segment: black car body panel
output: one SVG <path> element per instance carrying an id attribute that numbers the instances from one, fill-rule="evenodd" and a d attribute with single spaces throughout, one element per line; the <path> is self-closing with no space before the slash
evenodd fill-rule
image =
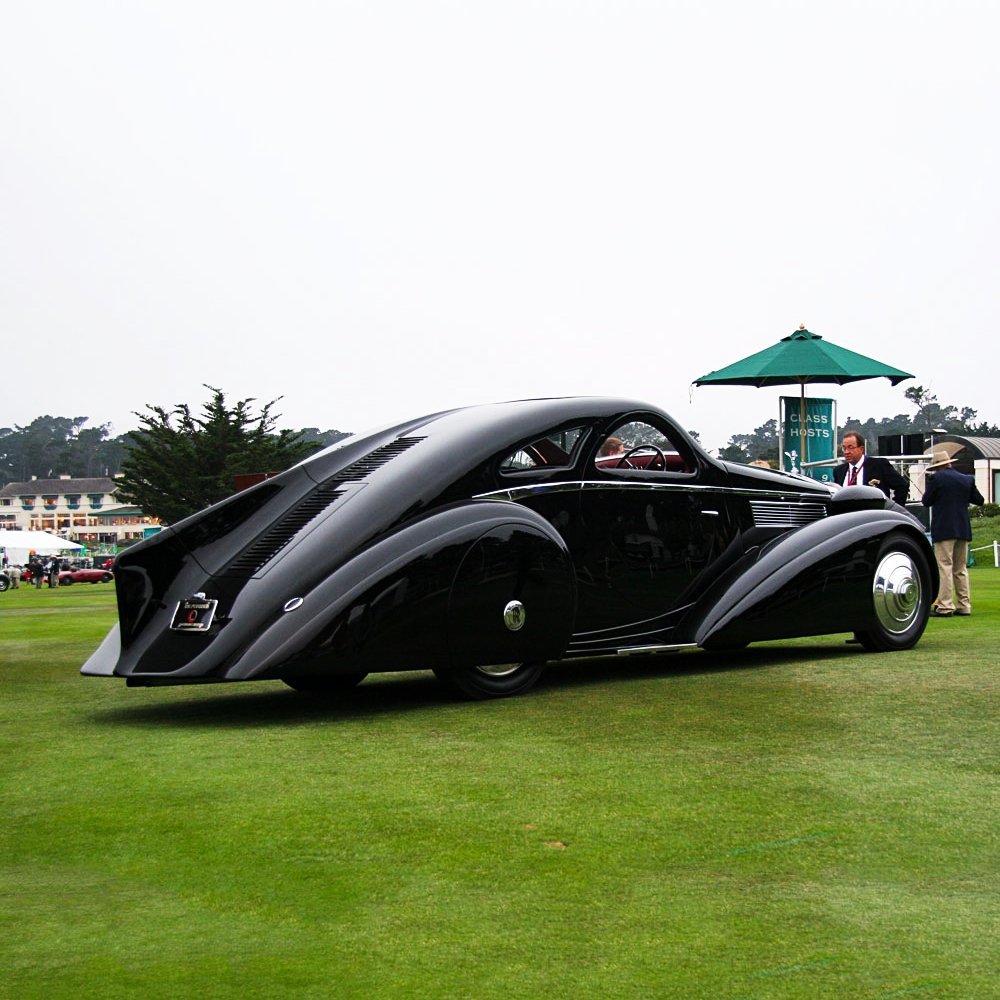
<path id="1" fill-rule="evenodd" d="M 691 646 L 731 647 L 765 639 L 856 631 L 889 648 L 912 646 L 923 629 L 937 573 L 919 524 L 872 487 L 851 487 L 838 491 L 804 478 L 713 460 L 663 412 L 640 402 L 600 397 L 521 401 L 446 411 L 350 438 L 284 472 L 166 529 L 122 553 L 114 565 L 120 623 L 83 667 L 84 674 L 125 677 L 130 684 L 149 685 L 278 678 L 294 683 L 381 671 L 427 669 L 458 674 L 481 667 Z M 887 585 L 879 584 L 880 560 L 895 574 Z M 905 550 L 885 563 L 886 547 Z"/>

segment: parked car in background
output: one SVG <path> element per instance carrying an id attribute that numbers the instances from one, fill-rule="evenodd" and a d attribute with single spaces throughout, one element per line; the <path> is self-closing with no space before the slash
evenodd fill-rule
<path id="1" fill-rule="evenodd" d="M 924 629 L 937 585 L 937 567 L 920 525 L 873 486 L 834 487 L 794 475 L 714 460 L 663 411 L 642 402 L 596 397 L 511 402 L 446 411 L 345 439 L 285 471 L 174 525 L 122 552 L 115 565 L 119 623 L 82 668 L 83 674 L 120 677 L 140 686 L 278 678 L 298 691 L 330 693 L 356 684 L 370 672 L 428 669 L 466 697 L 485 698 L 517 694 L 533 686 L 546 661 L 698 649 L 736 650 L 756 641 L 850 632 L 870 651 L 904 650 L 915 645 Z"/>
<path id="2" fill-rule="evenodd" d="M 58 576 L 58 582 L 60 586 L 69 585 L 76 583 L 105 583 L 110 582 L 115 578 L 112 570 L 97 568 L 77 568 L 75 569 L 61 571 Z"/>

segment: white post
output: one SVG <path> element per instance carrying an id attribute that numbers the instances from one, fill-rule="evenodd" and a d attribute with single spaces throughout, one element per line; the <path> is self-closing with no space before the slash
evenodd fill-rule
<path id="1" fill-rule="evenodd" d="M 993 546 L 995 565 L 996 568 L 1000 568 L 1000 541 L 994 539 Z"/>

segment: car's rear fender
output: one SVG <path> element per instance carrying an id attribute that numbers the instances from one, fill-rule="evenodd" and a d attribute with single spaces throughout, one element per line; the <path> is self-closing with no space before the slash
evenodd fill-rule
<path id="1" fill-rule="evenodd" d="M 809 524 L 747 554 L 753 561 L 739 576 L 729 579 L 724 587 L 710 589 L 688 616 L 683 627 L 695 643 L 708 648 L 740 645 L 754 641 L 849 631 L 866 626 L 872 614 L 871 584 L 879 547 L 890 531 L 907 536 L 926 549 L 934 592 L 937 586 L 937 568 L 924 535 L 908 514 L 885 510 L 849 512 Z"/>
<path id="2" fill-rule="evenodd" d="M 552 526 L 535 512 L 509 501 L 473 501 L 457 503 L 409 524 L 365 549 L 310 590 L 289 602 L 290 609 L 252 640 L 224 670 L 223 678 L 233 680 L 300 675 L 454 667 L 473 663 L 552 658 L 561 654 L 572 631 L 575 608 L 575 581 L 566 545 Z M 518 600 L 524 605 L 523 624 L 514 630 L 503 622 L 506 604 Z"/>

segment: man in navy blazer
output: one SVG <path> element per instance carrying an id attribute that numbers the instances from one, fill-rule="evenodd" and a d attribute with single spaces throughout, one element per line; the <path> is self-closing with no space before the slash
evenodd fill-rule
<path id="1" fill-rule="evenodd" d="M 892 465 L 888 460 L 876 456 L 868 457 L 865 453 L 865 440 L 856 432 L 846 432 L 842 440 L 842 450 L 847 464 L 837 465 L 834 469 L 834 479 L 840 485 L 870 485 L 879 487 L 888 497 L 892 491 L 892 499 L 899 504 L 905 504 L 909 490 L 909 483 Z"/>
<path id="2" fill-rule="evenodd" d="M 970 588 L 967 567 L 969 542 L 972 537 L 968 508 L 970 504 L 984 504 L 984 499 L 975 484 L 974 478 L 951 468 L 955 460 L 945 450 L 935 451 L 927 470 L 929 474 L 922 501 L 924 505 L 931 508 L 931 533 L 940 574 L 940 585 L 936 603 L 930 614 L 937 617 L 967 616 L 971 614 Z"/>

